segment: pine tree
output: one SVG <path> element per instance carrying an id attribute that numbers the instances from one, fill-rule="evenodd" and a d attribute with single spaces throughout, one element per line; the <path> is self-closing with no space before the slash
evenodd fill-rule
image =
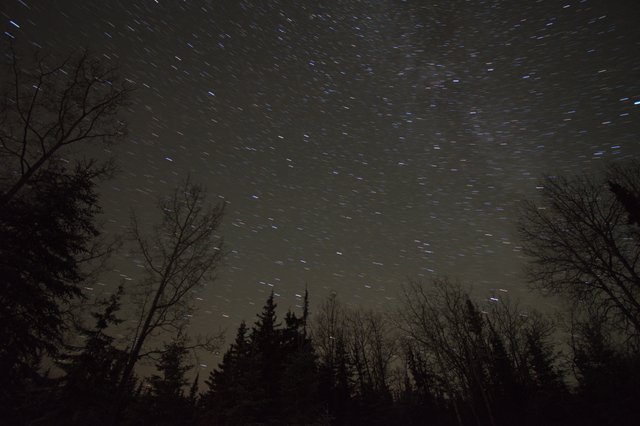
<path id="1" fill-rule="evenodd" d="M 163 399 L 182 398 L 184 395 L 184 387 L 189 383 L 184 374 L 190 370 L 193 366 L 185 364 L 185 358 L 189 354 L 182 341 L 178 340 L 165 346 L 164 352 L 162 353 L 159 361 L 156 365 L 156 368 L 162 375 L 153 375 L 150 380 L 154 396 Z"/>
<path id="2" fill-rule="evenodd" d="M 82 173 L 69 174 L 61 170 L 41 172 L 42 181 L 22 193 L 0 211 L 0 390 L 0 407 L 13 407 L 20 404 L 12 401 L 25 381 L 38 379 L 40 357 L 46 354 L 55 358 L 62 343 L 62 338 L 70 323 L 66 315 L 68 303 L 82 299 L 80 284 L 87 278 L 80 265 L 80 260 L 93 256 L 92 245 L 99 232 L 93 221 L 99 210 L 94 183 L 89 176 Z M 12 389 L 12 395 L 7 394 L 8 389 Z"/>
<path id="3" fill-rule="evenodd" d="M 150 387 L 148 394 L 139 400 L 137 410 L 135 406 L 133 411 L 137 411 L 137 415 L 143 418 L 144 424 L 148 424 L 172 426 L 189 425 L 193 423 L 195 413 L 190 399 L 185 393 L 185 387 L 189 384 L 186 374 L 193 366 L 187 363 L 188 350 L 184 346 L 184 338 L 179 336 L 177 340 L 166 345 L 156 365 L 158 373 L 151 376 L 149 380 Z"/>
<path id="4" fill-rule="evenodd" d="M 255 396 L 256 410 L 259 418 L 266 419 L 271 422 L 276 422 L 282 412 L 282 407 L 280 406 L 281 380 L 284 366 L 282 339 L 282 330 L 279 329 L 280 325 L 277 321 L 276 309 L 277 305 L 274 301 L 274 294 L 272 291 L 264 306 L 262 311 L 252 329 L 251 338 L 253 357 L 256 367 Z"/>
<path id="5" fill-rule="evenodd" d="M 236 339 L 225 354 L 219 367 L 212 372 L 207 383 L 209 390 L 201 402 L 201 424 L 214 423 L 229 425 L 262 424 L 309 424 L 322 417 L 323 407 L 318 396 L 317 386 L 318 380 L 316 359 L 311 340 L 306 334 L 306 319 L 308 315 L 308 305 L 300 318 L 290 311 L 285 316 L 285 327 L 281 329 L 277 319 L 274 293 L 270 294 L 248 337 L 248 329 L 243 321 L 238 329 Z"/>
<path id="6" fill-rule="evenodd" d="M 39 362 L 44 355 L 55 358 L 69 324 L 67 313 L 69 304 L 81 299 L 81 285 L 87 277 L 82 264 L 100 257 L 96 243 L 99 232 L 94 219 L 100 211 L 95 185 L 97 180 L 107 177 L 113 168 L 109 162 L 101 163 L 94 159 L 83 160 L 81 155 L 69 154 L 69 147 L 81 148 L 99 141 L 114 142 L 124 133 L 124 124 L 118 114 L 130 91 L 112 69 L 108 69 L 85 52 L 77 52 L 53 64 L 50 56 L 36 57 L 34 62 L 21 61 L 26 55 L 18 55 L 11 44 L 1 68 L 0 89 L 5 96 L 0 97 L 0 231 L 0 418 L 11 423 L 18 407 L 24 407 L 31 415 L 34 398 L 27 393 L 27 388 L 40 381 Z"/>
<path id="7" fill-rule="evenodd" d="M 96 425 L 105 424 L 108 415 L 115 405 L 115 396 L 118 385 L 119 378 L 123 368 L 126 354 L 115 346 L 113 337 L 107 333 L 109 327 L 115 326 L 123 322 L 116 315 L 120 308 L 120 300 L 122 293 L 122 286 L 109 299 L 100 303 L 104 308 L 104 311 L 91 313 L 96 325 L 92 329 L 80 327 L 79 334 L 84 341 L 84 346 L 67 346 L 67 353 L 60 357 L 59 366 L 66 374 L 61 378 L 61 394 L 57 405 L 58 411 L 57 417 L 64 423 L 72 425 L 92 424 Z"/>
<path id="8" fill-rule="evenodd" d="M 224 355 L 221 363 L 217 369 L 211 372 L 206 383 L 208 390 L 201 400 L 200 407 L 202 424 L 208 424 L 212 423 L 230 425 L 239 425 L 248 423 L 250 419 L 257 418 L 254 396 L 255 390 L 254 382 L 257 374 L 256 365 L 253 359 L 253 353 L 251 343 L 248 336 L 248 329 L 244 320 L 238 328 L 235 340 Z"/>
<path id="9" fill-rule="evenodd" d="M 302 317 L 298 318 L 293 312 L 288 311 L 285 318 L 286 326 L 282 333 L 282 344 L 284 367 L 281 382 L 281 400 L 280 404 L 283 408 L 283 421 L 287 424 L 297 425 L 302 424 L 307 424 L 313 419 L 321 417 L 323 406 L 319 399 L 318 386 L 318 371 L 315 354 L 311 340 L 306 333 L 306 324 L 308 316 L 308 294 L 306 291 Z"/>

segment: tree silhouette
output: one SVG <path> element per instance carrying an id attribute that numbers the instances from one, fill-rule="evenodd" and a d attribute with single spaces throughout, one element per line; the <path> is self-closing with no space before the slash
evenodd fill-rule
<path id="1" fill-rule="evenodd" d="M 55 354 L 65 328 L 65 304 L 81 297 L 80 283 L 84 282 L 86 276 L 80 268 L 80 259 L 92 256 L 90 243 L 99 233 L 93 222 L 95 216 L 99 211 L 93 182 L 82 175 L 51 174 L 48 179 L 12 203 L 11 207 L 0 210 L 0 337 L 3 343 L 0 347 L 0 364 L 4 379 L 14 376 L 27 377 L 37 371 L 40 356 L 45 353 Z"/>
<path id="2" fill-rule="evenodd" d="M 256 406 L 257 419 L 265 419 L 270 422 L 275 422 L 282 410 L 280 403 L 281 387 L 281 381 L 284 365 L 280 325 L 277 321 L 276 309 L 277 305 L 274 300 L 274 295 L 272 291 L 251 331 L 252 356 L 256 367 L 254 382 L 254 402 Z"/>
<path id="3" fill-rule="evenodd" d="M 147 396 L 140 401 L 142 406 L 140 411 L 144 412 L 143 416 L 145 424 L 164 425 L 190 425 L 194 423 L 195 409 L 191 399 L 185 393 L 185 388 L 188 384 L 188 380 L 185 375 L 193 367 L 187 363 L 188 352 L 183 338 L 179 335 L 176 340 L 166 345 L 156 365 L 157 374 L 152 375 L 149 380 L 150 390 Z"/>
<path id="4" fill-rule="evenodd" d="M 169 198 L 160 201 L 159 206 L 163 216 L 162 221 L 155 229 L 149 242 L 134 215 L 132 219 L 132 231 L 139 254 L 142 259 L 146 276 L 138 290 L 138 318 L 127 361 L 121 382 L 124 386 L 129 379 L 139 359 L 152 353 L 163 352 L 156 349 L 143 350 L 150 340 L 162 332 L 180 334 L 188 322 L 189 315 L 193 312 L 194 292 L 207 282 L 214 280 L 214 272 L 222 258 L 222 239 L 217 234 L 222 218 L 224 205 L 210 206 L 205 205 L 205 194 L 203 188 L 191 183 L 188 178 Z M 203 342 L 197 342 L 194 346 L 203 346 L 210 349 L 217 344 L 217 338 L 211 338 Z"/>
<path id="5" fill-rule="evenodd" d="M 111 411 L 115 406 L 119 380 L 124 364 L 126 353 L 115 346 L 115 339 L 106 332 L 109 327 L 116 326 L 123 321 L 115 316 L 120 308 L 120 300 L 122 292 L 122 287 L 107 300 L 100 303 L 104 307 L 103 311 L 90 314 L 95 321 L 95 328 L 88 328 L 80 327 L 79 334 L 84 341 L 82 346 L 69 346 L 58 362 L 59 366 L 66 374 L 60 378 L 61 386 L 60 395 L 57 405 L 55 416 L 60 424 L 80 425 L 89 424 L 99 425 L 107 423 Z"/>
<path id="6" fill-rule="evenodd" d="M 83 297 L 79 285 L 88 279 L 87 263 L 102 257 L 111 248 L 100 246 L 95 218 L 100 211 L 95 184 L 111 172 L 111 164 L 83 158 L 77 153 L 69 153 L 68 146 L 86 147 L 86 142 L 94 141 L 113 142 L 124 132 L 124 124 L 116 116 L 131 89 L 120 83 L 114 69 L 105 68 L 100 61 L 84 52 L 73 54 L 54 65 L 49 58 L 37 58 L 32 64 L 24 64 L 11 45 L 8 54 L 9 61 L 4 68 L 2 95 L 0 99 L 0 316 L 0 404 L 3 417 L 9 419 L 4 411 L 14 412 L 28 405 L 31 398 L 23 393 L 29 384 L 38 380 L 39 360 L 44 356 L 55 356 L 69 322 L 66 317 L 71 303 Z"/>
<path id="7" fill-rule="evenodd" d="M 70 146 L 85 145 L 89 142 L 97 141 L 110 143 L 124 134 L 125 126 L 118 114 L 132 89 L 120 81 L 115 68 L 106 67 L 98 58 L 91 57 L 86 50 L 77 52 L 56 63 L 47 58 L 36 57 L 30 66 L 22 65 L 22 59 L 11 45 L 7 56 L 11 59 L 5 68 L 4 86 L 0 104 L 0 159 L 3 163 L 4 169 L 1 174 L 0 209 L 4 209 L 20 192 L 46 178 L 39 173 L 47 169 L 53 160 Z M 95 171 L 96 162 L 91 162 L 84 167 Z M 97 168 L 105 172 L 109 168 Z"/>
<path id="8" fill-rule="evenodd" d="M 321 418 L 324 407 L 322 401 L 320 401 L 318 391 L 318 370 L 316 362 L 316 356 L 311 340 L 306 331 L 309 314 L 308 292 L 305 292 L 302 317 L 298 318 L 292 311 L 288 311 L 285 318 L 285 327 L 282 331 L 282 345 L 284 365 L 281 382 L 281 405 L 283 409 L 283 416 L 288 424 L 309 424 L 311 419 Z"/>
<path id="9" fill-rule="evenodd" d="M 640 174 L 640 163 L 636 161 L 610 165 L 607 171 L 607 184 L 609 189 L 615 196 L 617 200 L 626 210 L 628 217 L 628 224 L 640 226 L 640 181 L 638 177 Z"/>
<path id="10" fill-rule="evenodd" d="M 571 179 L 563 177 L 550 177 L 543 181 L 543 203 L 527 202 L 524 206 L 519 228 L 523 243 L 524 251 L 531 259 L 528 274 L 532 285 L 548 293 L 559 294 L 593 312 L 607 312 L 606 318 L 627 331 L 627 337 L 640 336 L 640 271 L 637 266 L 640 255 L 639 233 L 634 224 L 635 213 L 631 196 L 640 186 L 640 168 L 637 164 L 609 168 L 608 177 L 581 176 Z M 619 192 L 625 187 L 629 192 Z"/>
<path id="11" fill-rule="evenodd" d="M 407 286 L 402 308 L 399 313 L 399 327 L 411 341 L 412 367 L 416 383 L 429 383 L 433 390 L 425 395 L 436 395 L 440 400 L 437 405 L 444 407 L 459 424 L 473 423 L 495 425 L 545 421 L 553 416 L 548 411 L 557 409 L 553 401 L 565 396 L 561 375 L 556 366 L 558 360 L 556 354 L 549 350 L 550 324 L 539 320 L 539 314 L 532 312 L 525 314 L 507 299 L 492 301 L 485 306 L 471 300 L 469 296 L 459 285 L 445 279 L 436 281 L 431 284 L 412 282 Z M 529 412 L 527 419 L 522 419 L 522 412 Z"/>
<path id="12" fill-rule="evenodd" d="M 593 316 L 577 323 L 573 336 L 572 347 L 578 385 L 577 393 L 577 409 L 584 424 L 594 425 L 609 423 L 629 425 L 636 423 L 637 402 L 640 397 L 640 357 L 637 348 L 626 347 L 626 343 L 618 340 L 611 324 L 599 317 Z"/>
<path id="13" fill-rule="evenodd" d="M 314 346 L 318 355 L 319 389 L 320 399 L 325 402 L 335 425 L 348 424 L 355 408 L 353 398 L 354 392 L 352 382 L 353 377 L 352 364 L 347 348 L 347 310 L 339 301 L 336 294 L 332 293 L 322 302 L 314 318 L 313 335 Z"/>
<path id="14" fill-rule="evenodd" d="M 306 319 L 308 315 L 308 304 L 306 299 L 302 317 L 298 318 L 291 310 L 285 316 L 285 328 L 278 322 L 276 311 L 277 306 L 271 293 L 250 332 L 243 321 L 238 329 L 235 341 L 224 355 L 221 365 L 212 372 L 207 383 L 209 389 L 202 399 L 200 424 L 244 425 L 249 424 L 282 424 L 299 425 L 314 424 L 323 417 L 324 405 L 318 397 L 318 379 L 316 359 L 311 340 L 306 334 Z"/>
<path id="15" fill-rule="evenodd" d="M 206 383 L 208 390 L 201 400 L 201 424 L 218 423 L 228 425 L 238 425 L 245 424 L 255 415 L 252 398 L 254 376 L 256 372 L 252 357 L 253 356 L 246 323 L 243 321 L 238 328 L 235 340 L 224 354 L 222 362 L 216 370 L 212 371 Z"/>

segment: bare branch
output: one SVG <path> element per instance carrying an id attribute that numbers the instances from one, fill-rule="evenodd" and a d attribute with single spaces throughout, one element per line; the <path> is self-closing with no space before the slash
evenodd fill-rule
<path id="1" fill-rule="evenodd" d="M 638 225 L 624 222 L 626 213 L 625 206 L 610 189 L 611 184 L 626 190 L 629 197 L 640 197 L 640 168 L 636 163 L 623 166 L 617 165 L 609 169 L 606 177 L 579 176 L 573 179 L 558 177 L 544 179 L 543 204 L 527 203 L 523 206 L 519 229 L 525 251 L 531 260 L 527 271 L 532 285 L 547 292 L 563 295 L 597 309 L 601 306 L 609 311 L 609 320 L 640 333 L 640 272 L 636 269 L 640 256 L 640 245 Z"/>
<path id="2" fill-rule="evenodd" d="M 127 382 L 137 361 L 145 356 L 158 353 L 156 349 L 144 350 L 149 341 L 163 333 L 180 333 L 188 323 L 193 307 L 193 292 L 211 278 L 222 257 L 222 240 L 216 233 L 220 226 L 225 204 L 204 208 L 205 196 L 202 188 L 193 184 L 187 179 L 185 183 L 175 190 L 173 196 L 159 203 L 163 218 L 161 224 L 154 229 L 153 240 L 156 244 L 149 244 L 136 217 L 132 214 L 132 234 L 138 252 L 142 257 L 147 277 L 143 282 L 150 284 L 143 289 L 146 295 L 144 303 L 139 306 L 140 316 L 121 383 Z M 209 346 L 213 340 L 206 340 L 197 344 L 192 348 Z"/>
<path id="3" fill-rule="evenodd" d="M 24 71 L 21 61 L 11 45 L 10 50 L 11 62 L 7 70 L 9 83 L 13 94 L 13 102 L 5 101 L 2 105 L 2 129 L 0 133 L 0 156 L 3 160 L 6 171 L 0 191 L 0 209 L 10 202 L 20 191 L 31 183 L 37 176 L 64 147 L 96 140 L 111 141 L 121 136 L 125 130 L 122 121 L 117 118 L 118 109 L 125 104 L 132 87 L 121 83 L 114 69 L 103 67 L 99 61 L 92 59 L 85 50 L 70 55 L 58 64 L 48 65 L 46 59 L 35 58 L 35 72 Z"/>

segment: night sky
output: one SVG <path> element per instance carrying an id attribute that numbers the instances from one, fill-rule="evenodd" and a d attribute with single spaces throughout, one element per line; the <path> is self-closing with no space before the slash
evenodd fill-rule
<path id="1" fill-rule="evenodd" d="M 405 279 L 446 275 L 470 284 L 481 297 L 503 289 L 524 300 L 532 300 L 522 273 L 523 260 L 513 222 L 521 199 L 535 197 L 537 181 L 542 174 L 593 172 L 608 162 L 640 155 L 640 8 L 631 1 L 463 1 L 371 0 L 367 1 L 107 0 L 3 0 L 0 9 L 4 35 L 61 55 L 83 46 L 121 68 L 121 74 L 137 86 L 125 115 L 130 127 L 127 138 L 112 148 L 120 162 L 121 174 L 103 186 L 103 203 L 108 232 L 125 233 L 130 208 L 151 212 L 158 196 L 168 193 L 188 174 L 209 188 L 210 199 L 230 202 L 222 230 L 229 254 L 216 280 L 198 295 L 202 314 L 195 327 L 234 328 L 243 317 L 251 321 L 273 288 L 282 308 L 298 304 L 307 282 L 314 303 L 335 290 L 346 303 L 372 307 L 391 305 Z M 136 258 L 125 251 L 114 259 L 115 274 L 96 293 L 115 287 L 119 278 L 137 280 Z"/>

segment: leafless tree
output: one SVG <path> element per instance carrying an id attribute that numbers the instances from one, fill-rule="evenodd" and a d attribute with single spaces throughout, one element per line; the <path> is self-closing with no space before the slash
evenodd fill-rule
<path id="1" fill-rule="evenodd" d="M 393 361 L 398 352 L 397 337 L 394 329 L 388 318 L 381 313 L 372 310 L 356 309 L 347 308 L 338 301 L 336 294 L 331 294 L 320 306 L 314 318 L 313 340 L 322 364 L 332 370 L 339 368 L 340 358 L 346 356 L 350 370 L 354 373 L 353 380 L 357 385 L 356 392 L 363 396 L 368 393 L 389 396 L 391 391 L 391 374 Z"/>
<path id="2" fill-rule="evenodd" d="M 163 333 L 173 336 L 181 334 L 194 311 L 194 292 L 215 278 L 215 271 L 222 259 L 222 238 L 217 234 L 223 217 L 224 204 L 208 205 L 205 201 L 205 193 L 202 187 L 191 183 L 188 178 L 184 184 L 177 188 L 171 197 L 160 201 L 159 206 L 163 216 L 161 223 L 154 227 L 151 237 L 147 238 L 134 214 L 132 218 L 132 234 L 144 267 L 145 277 L 137 291 L 139 296 L 138 312 L 127 364 L 124 370 L 122 380 L 123 385 L 129 380 L 136 364 L 142 357 L 159 352 L 153 348 L 149 348 L 149 343 Z M 197 342 L 195 346 L 204 346 L 208 349 L 212 349 L 212 345 L 220 342 L 214 337 L 201 342 Z"/>
<path id="3" fill-rule="evenodd" d="M 71 146 L 82 146 L 91 141 L 111 142 L 123 135 L 126 126 L 118 115 L 132 89 L 119 78 L 115 68 L 104 67 L 104 61 L 91 56 L 84 50 L 72 54 L 60 62 L 56 62 L 47 57 L 36 57 L 32 64 L 25 66 L 11 45 L 7 54 L 8 62 L 4 64 L 3 91 L 0 97 L 0 160 L 3 166 L 0 175 L 0 210 L 20 192 L 39 178 L 39 173 L 52 165 L 52 161 Z M 111 169 L 109 164 L 92 161 L 78 161 L 78 165 L 90 175 L 103 175 Z"/>
<path id="4" fill-rule="evenodd" d="M 481 372 L 474 370 L 478 356 L 469 336 L 470 332 L 466 326 L 465 311 L 465 304 L 468 297 L 461 287 L 445 279 L 435 279 L 430 286 L 418 281 L 412 281 L 404 288 L 402 308 L 398 312 L 398 326 L 405 334 L 415 349 L 421 353 L 424 362 L 428 364 L 444 389 L 446 397 L 451 401 L 459 423 L 461 423 L 458 407 L 456 401 L 463 398 L 469 391 L 470 385 Z"/>
<path id="5" fill-rule="evenodd" d="M 449 401 L 457 416 L 459 424 L 463 424 L 460 402 L 464 401 L 471 414 L 481 423 L 497 424 L 500 416 L 504 416 L 506 408 L 499 405 L 506 400 L 518 404 L 518 395 L 505 395 L 504 391 L 526 393 L 534 393 L 541 389 L 562 389 L 563 383 L 556 365 L 558 355 L 551 350 L 550 341 L 554 331 L 554 324 L 535 311 L 527 311 L 506 297 L 489 299 L 483 302 L 473 301 L 461 285 L 444 278 L 439 278 L 430 283 L 415 281 L 405 285 L 401 308 L 398 313 L 398 326 L 406 337 L 405 344 L 422 366 L 418 370 L 445 400 Z"/>
<path id="6" fill-rule="evenodd" d="M 391 365 L 397 350 L 396 338 L 389 322 L 383 314 L 370 310 L 353 310 L 348 314 L 346 324 L 349 331 L 347 343 L 347 348 L 355 370 L 361 394 L 371 391 L 380 394 L 387 394 L 391 391 L 390 384 Z"/>
<path id="7" fill-rule="evenodd" d="M 322 362 L 326 364 L 332 368 L 335 364 L 335 359 L 338 342 L 344 342 L 346 330 L 346 308 L 339 302 L 335 293 L 333 293 L 323 301 L 314 317 L 313 336 L 314 345 Z"/>
<path id="8" fill-rule="evenodd" d="M 610 167 L 606 175 L 595 177 L 583 175 L 572 179 L 561 177 L 548 177 L 543 181 L 542 202 L 527 202 L 524 206 L 519 228 L 525 252 L 531 259 L 527 272 L 532 285 L 548 293 L 566 296 L 571 301 L 602 317 L 606 317 L 629 334 L 638 336 L 640 332 L 640 242 L 638 225 L 635 221 L 638 213 L 635 209 L 640 191 L 640 166 L 636 164 Z"/>

